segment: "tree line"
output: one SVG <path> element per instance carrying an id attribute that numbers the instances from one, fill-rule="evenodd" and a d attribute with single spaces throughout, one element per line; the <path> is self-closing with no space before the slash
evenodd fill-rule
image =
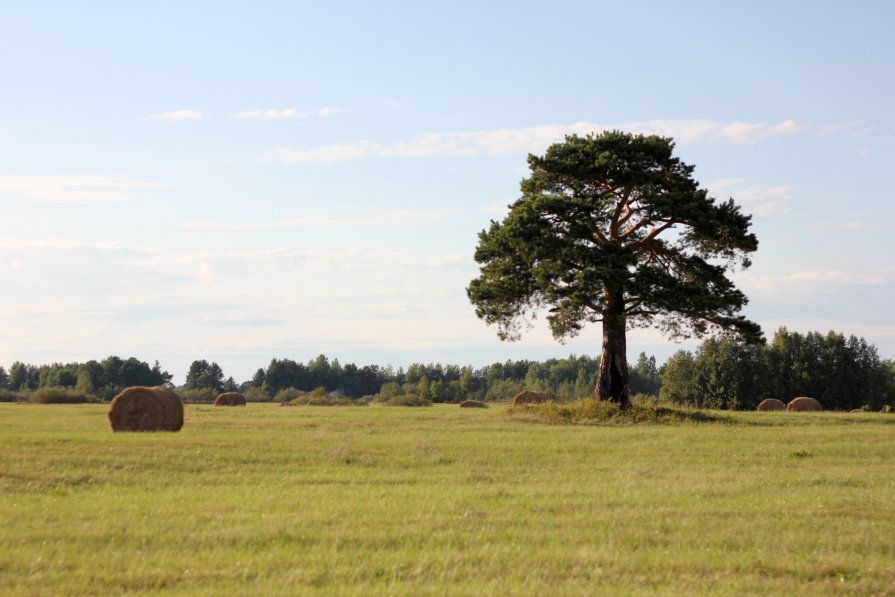
<path id="1" fill-rule="evenodd" d="M 678 351 L 660 367 L 654 357 L 641 352 L 637 361 L 629 365 L 629 393 L 652 395 L 673 403 L 701 408 L 752 409 L 764 398 L 775 397 L 785 401 L 800 395 L 815 397 L 828 409 L 847 410 L 864 407 L 876 410 L 895 403 L 895 378 L 892 361 L 881 360 L 876 347 L 862 339 L 833 332 L 800 334 L 781 327 L 768 345 L 747 344 L 727 338 L 705 340 L 694 352 Z M 350 399 L 385 400 L 408 396 L 432 402 L 456 403 L 470 398 L 487 401 L 507 400 L 524 389 L 542 390 L 562 400 L 593 394 L 600 375 L 600 359 L 573 355 L 563 359 L 503 361 L 479 368 L 439 363 L 418 363 L 395 369 L 390 366 L 343 364 L 322 354 L 306 362 L 273 358 L 266 368 L 258 368 L 251 378 L 239 384 L 216 363 L 203 359 L 192 361 L 180 392 L 187 401 L 210 401 L 221 391 L 242 391 L 249 401 L 280 401 L 299 392 L 321 391 Z M 123 388 L 133 385 L 171 385 L 172 376 L 156 362 L 152 366 L 133 357 L 127 359 L 111 356 L 101 361 L 33 366 L 16 361 L 8 371 L 0 366 L 0 389 L 9 393 L 26 393 L 49 387 L 67 388 L 108 401 Z"/>
<path id="2" fill-rule="evenodd" d="M 848 337 L 832 331 L 826 334 L 815 332 L 803 334 L 781 327 L 769 344 L 749 345 L 726 338 L 705 340 L 694 353 L 679 350 L 663 365 L 661 397 L 676 403 L 703 408 L 726 409 L 754 409 L 763 398 L 774 397 L 786 401 L 798 396 L 809 396 L 818 400 L 827 410 L 878 409 L 895 402 L 895 362 L 881 359 L 875 346 L 853 335 Z"/>

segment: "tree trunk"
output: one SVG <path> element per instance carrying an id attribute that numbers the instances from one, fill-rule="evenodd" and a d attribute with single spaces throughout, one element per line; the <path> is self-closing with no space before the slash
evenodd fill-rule
<path id="1" fill-rule="evenodd" d="M 597 394 L 599 400 L 607 400 L 618 403 L 625 410 L 631 406 L 629 395 L 629 379 L 626 352 L 626 327 L 624 294 L 622 290 L 610 292 L 602 315 L 603 321 L 603 338 Z"/>

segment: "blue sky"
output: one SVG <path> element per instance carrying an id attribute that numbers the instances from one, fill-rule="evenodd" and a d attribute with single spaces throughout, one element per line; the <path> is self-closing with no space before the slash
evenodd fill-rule
<path id="1" fill-rule="evenodd" d="M 760 246 L 753 267 L 735 276 L 751 300 L 746 312 L 770 334 L 781 324 L 800 331 L 831 330 L 867 337 L 887 359 L 895 357 L 891 166 L 895 153 L 893 3 L 883 2 L 622 3 L 432 2 L 3 2 L 0 12 L 0 364 L 80 361 L 115 354 L 159 361 L 181 381 L 192 359 L 207 358 L 241 381 L 274 357 L 306 361 L 321 352 L 345 362 L 401 365 L 433 361 L 478 365 L 510 359 L 599 353 L 599 328 L 560 346 L 540 324 L 519 342 L 506 345 L 475 316 L 464 289 L 478 271 L 472 258 L 478 232 L 517 198 L 528 152 L 539 153 L 565 135 L 613 128 L 674 136 L 679 156 L 696 166 L 696 178 L 718 198 L 731 196 L 753 215 Z M 646 329 L 629 333 L 630 359 L 643 350 L 662 360 L 681 347 Z"/>

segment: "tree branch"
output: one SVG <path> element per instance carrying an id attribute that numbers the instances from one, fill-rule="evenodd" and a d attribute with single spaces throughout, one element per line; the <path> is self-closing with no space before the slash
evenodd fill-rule
<path id="1" fill-rule="evenodd" d="M 643 248 L 647 244 L 658 236 L 658 235 L 667 230 L 677 223 L 673 220 L 670 220 L 663 225 L 654 229 L 644 238 L 629 245 L 629 248 L 635 250 Z M 630 230 L 625 236 L 631 232 Z"/>

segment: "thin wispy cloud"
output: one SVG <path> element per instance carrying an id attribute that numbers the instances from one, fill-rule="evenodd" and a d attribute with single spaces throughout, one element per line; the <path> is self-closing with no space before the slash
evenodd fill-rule
<path id="1" fill-rule="evenodd" d="M 258 109 L 239 112 L 231 115 L 233 119 L 256 120 L 277 120 L 304 119 L 316 116 L 323 118 L 329 117 L 350 112 L 349 108 L 335 107 L 324 107 L 314 111 L 302 111 L 292 107 L 290 108 L 282 108 Z"/>
<path id="2" fill-rule="evenodd" d="M 746 212 L 762 218 L 767 218 L 791 212 L 790 204 L 795 187 L 792 185 L 760 186 L 743 187 L 744 179 L 722 179 L 708 182 L 705 186 L 711 194 L 722 200 L 731 195 L 735 202 L 743 207 Z"/>
<path id="3" fill-rule="evenodd" d="M 147 118 L 151 120 L 162 121 L 190 121 L 201 120 L 205 118 L 205 115 L 200 111 L 184 109 L 159 113 L 148 116 Z"/>
<path id="4" fill-rule="evenodd" d="M 340 107 L 323 107 L 318 110 L 317 113 L 320 117 L 328 117 L 341 114 L 349 113 L 351 109 Z"/>
<path id="5" fill-rule="evenodd" d="M 881 288 L 893 284 L 893 271 L 889 270 L 862 271 L 857 268 L 845 270 L 837 268 L 823 269 L 815 268 L 797 272 L 777 275 L 757 274 L 747 272 L 735 274 L 736 282 L 748 295 L 772 300 L 784 304 L 807 304 L 821 301 L 823 296 L 832 293 L 847 291 L 862 287 L 874 287 Z"/>
<path id="6" fill-rule="evenodd" d="M 128 180 L 120 177 L 100 175 L 86 175 L 64 176 L 50 175 L 48 176 L 0 176 L 0 195 L 7 195 L 23 200 L 62 204 L 108 203 L 130 201 L 130 195 L 127 191 L 135 191 L 159 188 L 165 185 L 154 182 Z"/>
<path id="7" fill-rule="evenodd" d="M 605 130 L 620 129 L 637 133 L 670 136 L 683 145 L 711 142 L 720 142 L 732 144 L 753 144 L 765 139 L 803 132 L 806 127 L 790 119 L 776 124 L 737 122 L 722 123 L 705 120 L 652 120 L 617 125 L 588 122 L 579 122 L 569 125 L 544 125 L 522 128 L 509 128 L 481 131 L 427 133 L 407 140 L 389 144 L 385 144 L 363 139 L 352 143 L 327 145 L 304 149 L 289 147 L 280 147 L 273 150 L 279 159 L 288 163 L 302 163 L 307 162 L 328 163 L 365 158 L 416 158 L 485 155 L 503 155 L 541 151 L 548 145 L 562 140 L 566 134 L 584 135 Z"/>
<path id="8" fill-rule="evenodd" d="M 822 232 L 852 232 L 856 233 L 877 232 L 887 232 L 891 228 L 876 224 L 860 221 L 850 221 L 838 223 L 824 222 L 812 224 L 807 227 L 811 230 Z"/>
<path id="9" fill-rule="evenodd" d="M 272 221 L 251 223 L 243 222 L 236 223 L 208 220 L 193 221 L 180 224 L 184 228 L 194 230 L 210 230 L 243 231 L 281 229 L 289 229 L 322 226 L 374 226 L 420 224 L 431 223 L 445 218 L 458 212 L 452 209 L 435 209 L 431 210 L 396 210 L 388 211 L 377 217 L 329 217 L 315 216 L 309 217 L 287 218 Z"/>
<path id="10" fill-rule="evenodd" d="M 233 114 L 231 118 L 240 119 L 256 119 L 273 120 L 296 119 L 303 119 L 312 116 L 313 112 L 304 112 L 300 111 L 295 108 L 289 108 L 279 109 L 273 108 L 263 110 L 259 109 L 240 112 Z"/>

